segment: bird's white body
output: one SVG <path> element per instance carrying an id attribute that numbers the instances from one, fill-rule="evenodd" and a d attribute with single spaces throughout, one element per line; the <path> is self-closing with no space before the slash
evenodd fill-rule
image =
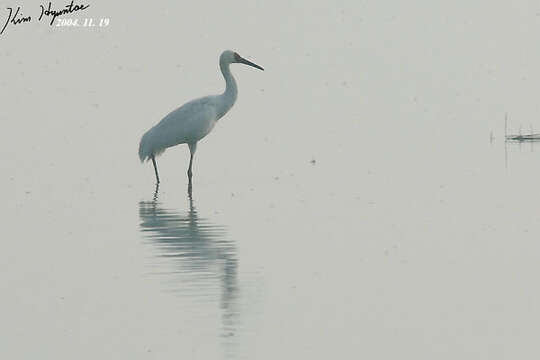
<path id="1" fill-rule="evenodd" d="M 188 102 L 167 115 L 157 124 L 145 133 L 141 139 L 139 147 L 139 157 L 141 161 L 152 159 L 155 166 L 157 182 L 160 183 L 155 162 L 155 157 L 161 154 L 168 148 L 180 144 L 188 143 L 191 153 L 190 166 L 187 174 L 191 183 L 191 165 L 197 142 L 211 132 L 217 121 L 227 113 L 234 104 L 237 98 L 237 85 L 229 67 L 230 63 L 241 62 L 262 69 L 261 67 L 240 57 L 237 53 L 227 50 L 221 54 L 219 63 L 226 85 L 225 92 L 219 95 L 202 97 Z"/>
<path id="2" fill-rule="evenodd" d="M 145 133 L 141 140 L 139 150 L 139 156 L 141 161 L 148 159 L 153 155 L 156 156 L 164 152 L 166 148 L 185 143 L 195 143 L 210 133 L 219 118 L 216 110 L 218 106 L 219 101 L 216 96 L 209 96 L 190 101 L 167 115 L 157 124 Z"/>

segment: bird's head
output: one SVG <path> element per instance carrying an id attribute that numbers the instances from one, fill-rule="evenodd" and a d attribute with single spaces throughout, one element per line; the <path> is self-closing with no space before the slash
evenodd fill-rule
<path id="1" fill-rule="evenodd" d="M 232 63 L 240 63 L 248 65 L 264 71 L 264 70 L 265 69 L 258 65 L 243 58 L 237 53 L 228 49 L 221 54 L 220 58 L 220 62 L 229 64 Z"/>

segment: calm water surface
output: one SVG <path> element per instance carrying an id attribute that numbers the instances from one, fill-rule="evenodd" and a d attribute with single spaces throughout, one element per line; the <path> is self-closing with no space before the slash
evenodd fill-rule
<path id="1" fill-rule="evenodd" d="M 504 114 L 509 112 L 511 129 L 539 128 L 540 52 L 535 45 L 540 23 L 529 3 L 500 4 L 460 2 L 442 5 L 421 1 L 406 4 L 342 2 L 204 3 L 156 5 L 155 16 L 147 17 L 147 5 L 114 3 L 94 1 L 86 16 L 111 18 L 108 29 L 52 28 L 36 22 L 13 29 L 0 39 L 3 74 L 0 81 L 4 130 L 1 135 L 2 191 L 0 261 L 1 300 L 0 357 L 12 359 L 46 358 L 63 359 L 261 359 L 294 358 L 536 359 L 540 295 L 538 288 L 540 217 L 540 148 L 535 144 L 503 144 Z M 266 68 L 265 73 L 238 65 L 231 67 L 240 87 L 238 103 L 196 150 L 193 193 L 188 194 L 186 172 L 189 159 L 187 146 L 170 149 L 158 161 L 163 184 L 156 189 L 152 165 L 137 162 L 139 136 L 171 110 L 191 98 L 222 91 L 224 85 L 216 63 L 220 52 L 229 47 Z"/>

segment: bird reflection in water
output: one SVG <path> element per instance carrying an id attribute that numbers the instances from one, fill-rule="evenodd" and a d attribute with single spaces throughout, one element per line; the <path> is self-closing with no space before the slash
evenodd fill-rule
<path id="1" fill-rule="evenodd" d="M 234 335 L 237 313 L 236 309 L 238 293 L 236 246 L 232 241 L 226 239 L 226 230 L 224 226 L 215 225 L 208 219 L 200 217 L 195 207 L 190 186 L 188 193 L 189 211 L 181 212 L 163 208 L 158 200 L 159 188 L 158 183 L 152 201 L 141 201 L 139 205 L 140 225 L 141 231 L 157 248 L 159 258 L 167 258 L 174 262 L 174 290 L 182 296 L 189 296 L 196 304 L 207 300 L 211 301 L 219 299 L 222 315 L 222 327 L 221 336 L 229 337 Z"/>

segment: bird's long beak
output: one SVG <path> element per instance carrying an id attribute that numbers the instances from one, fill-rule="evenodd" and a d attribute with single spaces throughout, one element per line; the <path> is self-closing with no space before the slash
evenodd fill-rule
<path id="1" fill-rule="evenodd" d="M 237 62 L 240 63 L 242 63 L 256 68 L 264 71 L 264 68 L 258 65 L 243 58 L 239 56 L 238 57 Z"/>

